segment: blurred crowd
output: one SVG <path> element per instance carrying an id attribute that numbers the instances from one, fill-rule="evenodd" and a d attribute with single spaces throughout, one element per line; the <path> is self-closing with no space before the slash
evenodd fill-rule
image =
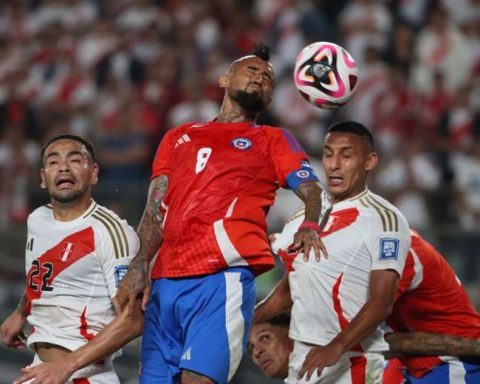
<path id="1" fill-rule="evenodd" d="M 159 141 L 169 128 L 189 120 L 209 120 L 215 117 L 223 95 L 217 84 L 217 77 L 228 69 L 231 60 L 247 53 L 259 42 L 269 45 L 278 82 L 271 108 L 262 118 L 262 122 L 290 129 L 313 157 L 319 157 L 325 128 L 332 122 L 341 119 L 353 119 L 365 123 L 374 132 L 383 165 L 376 174 L 371 187 L 397 204 L 414 227 L 428 233 L 451 225 L 470 232 L 480 226 L 480 0 L 353 0 L 349 1 L 291 0 L 2 0 L 0 8 L 0 229 L 23 224 L 32 206 L 31 189 L 36 180 L 41 144 L 56 134 L 67 132 L 87 137 L 97 145 L 101 170 L 101 183 L 116 193 L 148 180 L 150 162 Z M 292 72 L 297 52 L 313 41 L 333 41 L 345 47 L 355 58 L 359 67 L 359 83 L 356 95 L 347 106 L 335 111 L 323 111 L 307 104 L 294 88 Z M 274 227 L 287 218 L 278 214 Z"/>

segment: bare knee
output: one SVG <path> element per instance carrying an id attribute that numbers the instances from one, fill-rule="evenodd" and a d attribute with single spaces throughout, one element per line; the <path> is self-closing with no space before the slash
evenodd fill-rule
<path id="1" fill-rule="evenodd" d="M 209 378 L 198 373 L 186 370 L 182 370 L 181 379 L 181 384 L 215 384 L 215 382 Z"/>

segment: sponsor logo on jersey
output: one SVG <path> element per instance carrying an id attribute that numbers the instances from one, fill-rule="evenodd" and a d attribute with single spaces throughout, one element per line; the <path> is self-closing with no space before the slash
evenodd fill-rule
<path id="1" fill-rule="evenodd" d="M 388 238 L 383 238 L 381 239 L 380 240 L 380 260 L 396 260 L 398 256 L 399 245 L 399 241 L 398 239 Z"/>
<path id="2" fill-rule="evenodd" d="M 33 251 L 33 247 L 34 239 L 33 237 L 27 242 L 26 249 L 26 250 L 31 251 Z"/>
<path id="3" fill-rule="evenodd" d="M 175 148 L 179 147 L 178 146 L 187 142 L 190 142 L 191 140 L 187 134 L 183 134 L 177 141 L 174 147 Z"/>
<path id="4" fill-rule="evenodd" d="M 189 347 L 184 353 L 181 358 L 181 360 L 191 360 L 191 347 Z"/>
<path id="5" fill-rule="evenodd" d="M 303 169 L 300 170 L 296 172 L 296 176 L 302 179 L 308 178 L 310 176 L 311 172 L 307 170 Z"/>
<path id="6" fill-rule="evenodd" d="M 246 150 L 251 148 L 252 147 L 252 143 L 250 139 L 246 138 L 236 138 L 232 140 L 232 144 L 234 148 L 241 150 Z"/>
<path id="7" fill-rule="evenodd" d="M 118 289 L 119 284 L 122 279 L 126 274 L 128 270 L 128 265 L 118 265 L 120 266 L 116 266 L 114 270 L 114 274 L 116 286 Z"/>

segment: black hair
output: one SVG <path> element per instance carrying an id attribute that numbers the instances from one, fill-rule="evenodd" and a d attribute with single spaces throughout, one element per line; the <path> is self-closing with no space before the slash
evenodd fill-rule
<path id="1" fill-rule="evenodd" d="M 255 47 L 255 48 L 250 54 L 258 57 L 265 61 L 269 61 L 270 57 L 270 49 L 268 46 L 261 44 L 260 44 Z"/>
<path id="2" fill-rule="evenodd" d="M 289 312 L 285 313 L 283 313 L 267 320 L 264 322 L 276 326 L 286 327 L 288 328 L 290 324 L 290 321 L 291 317 Z"/>
<path id="3" fill-rule="evenodd" d="M 337 132 L 352 133 L 361 137 L 362 140 L 366 141 L 372 151 L 374 150 L 374 140 L 372 135 L 368 129 L 362 124 L 354 121 L 344 121 L 335 123 L 328 128 L 326 134 L 328 134 L 333 132 Z"/>
<path id="4" fill-rule="evenodd" d="M 68 140 L 72 140 L 80 143 L 83 144 L 91 156 L 94 163 L 96 163 L 96 154 L 94 146 L 91 142 L 79 136 L 70 134 L 61 134 L 54 137 L 47 142 L 42 149 L 40 158 L 42 163 L 43 163 L 43 158 L 46 150 L 51 144 L 55 142 L 63 139 Z"/>

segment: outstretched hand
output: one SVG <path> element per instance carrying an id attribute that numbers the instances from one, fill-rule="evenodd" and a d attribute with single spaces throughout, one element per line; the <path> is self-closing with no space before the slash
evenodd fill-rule
<path id="1" fill-rule="evenodd" d="M 337 363 L 340 359 L 343 353 L 342 347 L 334 344 L 329 344 L 324 346 L 315 347 L 311 349 L 307 355 L 300 371 L 298 375 L 297 379 L 300 380 L 306 375 L 306 379 L 308 382 L 316 370 L 319 377 L 320 376 L 324 368 L 331 366 Z"/>
<path id="2" fill-rule="evenodd" d="M 316 261 L 320 261 L 322 253 L 325 258 L 329 257 L 327 251 L 317 231 L 311 228 L 301 228 L 294 234 L 294 242 L 292 247 L 291 245 L 291 251 L 298 251 L 302 249 L 304 254 L 303 258 L 305 262 L 308 261 L 310 252 L 313 247 Z"/>
<path id="3" fill-rule="evenodd" d="M 13 384 L 19 384 L 27 382 L 34 384 L 65 384 L 67 381 L 74 372 L 66 361 L 56 362 L 43 363 L 33 366 L 28 366 L 22 369 L 22 375 L 13 382 Z"/>
<path id="4" fill-rule="evenodd" d="M 26 321 L 25 317 L 17 310 L 16 310 L 1 324 L 0 331 L 3 341 L 5 345 L 11 348 L 20 349 L 24 349 L 26 337 L 23 331 L 24 326 Z"/>

